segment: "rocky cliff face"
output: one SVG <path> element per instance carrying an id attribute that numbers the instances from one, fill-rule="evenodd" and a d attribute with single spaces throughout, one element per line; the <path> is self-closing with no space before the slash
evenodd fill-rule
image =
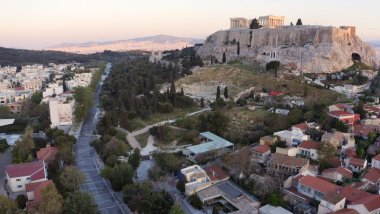
<path id="1" fill-rule="evenodd" d="M 377 67 L 379 64 L 375 49 L 364 42 L 355 34 L 355 27 L 342 27 L 338 28 L 332 27 L 295 26 L 293 27 L 287 27 L 271 29 L 243 29 L 219 31 L 209 36 L 202 47 L 197 47 L 197 52 L 202 58 L 207 59 L 214 57 L 221 63 L 223 54 L 225 52 L 227 61 L 237 59 L 238 45 L 240 48 L 240 53 L 239 58 L 246 61 L 255 60 L 265 63 L 273 60 L 277 60 L 294 70 L 302 70 L 306 73 L 316 73 L 335 72 L 346 68 L 352 65 L 351 54 L 358 53 L 362 57 L 362 61 L 369 65 Z"/>

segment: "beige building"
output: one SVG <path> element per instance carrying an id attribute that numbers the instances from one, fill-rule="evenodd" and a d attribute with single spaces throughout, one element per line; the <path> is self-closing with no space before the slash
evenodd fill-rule
<path id="1" fill-rule="evenodd" d="M 277 16 L 269 15 L 267 16 L 260 16 L 258 20 L 259 24 L 264 28 L 273 28 L 280 27 L 284 26 L 285 17 L 283 16 Z"/>
<path id="2" fill-rule="evenodd" d="M 195 193 L 200 190 L 210 186 L 211 184 L 211 180 L 205 171 L 198 165 L 194 165 L 186 168 L 181 169 L 181 173 L 183 174 L 185 178 L 187 183 L 185 185 L 185 194 L 189 196 Z"/>
<path id="3" fill-rule="evenodd" d="M 53 128 L 60 126 L 68 126 L 72 125 L 73 119 L 73 115 L 75 102 L 73 97 L 54 97 L 56 98 L 51 98 L 49 101 L 49 110 L 50 114 L 51 126 Z"/>
<path id="4" fill-rule="evenodd" d="M 248 29 L 250 25 L 251 20 L 244 18 L 230 18 L 230 29 Z"/>

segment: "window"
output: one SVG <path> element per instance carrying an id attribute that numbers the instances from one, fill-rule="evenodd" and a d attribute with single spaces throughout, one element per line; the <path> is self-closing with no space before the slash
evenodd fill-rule
<path id="1" fill-rule="evenodd" d="M 31 177 L 27 177 L 26 180 L 31 180 Z"/>
<path id="2" fill-rule="evenodd" d="M 16 181 L 21 181 L 21 179 L 16 179 Z"/>
<path id="3" fill-rule="evenodd" d="M 22 188 L 22 185 L 17 185 L 17 188 Z"/>

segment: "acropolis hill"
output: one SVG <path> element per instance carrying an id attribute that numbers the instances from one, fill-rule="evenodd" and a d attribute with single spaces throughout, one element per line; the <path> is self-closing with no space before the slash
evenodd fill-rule
<path id="1" fill-rule="evenodd" d="M 371 47 L 357 36 L 355 27 L 308 26 L 283 26 L 283 18 L 274 21 L 275 25 L 268 25 L 259 29 L 250 29 L 246 25 L 246 20 L 239 18 L 231 19 L 231 29 L 219 31 L 209 36 L 206 40 L 203 46 L 197 47 L 197 53 L 204 59 L 210 59 L 214 56 L 220 63 L 225 52 L 227 61 L 230 61 L 238 58 L 244 61 L 248 61 L 257 60 L 263 63 L 276 60 L 287 66 L 292 70 L 301 70 L 306 73 L 329 73 L 339 71 L 352 65 L 351 57 L 352 53 L 357 53 L 362 57 L 362 62 L 375 67 L 379 66 L 379 61 L 376 55 L 375 49 Z M 260 16 L 259 22 L 265 24 L 267 21 Z M 238 46 L 240 46 L 240 56 L 237 55 Z M 268 24 L 272 23 L 270 19 Z"/>

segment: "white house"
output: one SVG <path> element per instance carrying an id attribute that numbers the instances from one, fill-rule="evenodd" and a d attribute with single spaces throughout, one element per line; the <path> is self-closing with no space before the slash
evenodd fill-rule
<path id="1" fill-rule="evenodd" d="M 361 159 L 354 157 L 349 157 L 345 159 L 346 166 L 354 172 L 360 173 L 361 172 L 367 167 L 367 160 L 363 159 Z"/>
<path id="2" fill-rule="evenodd" d="M 259 145 L 252 149 L 251 154 L 251 158 L 255 161 L 262 163 L 266 162 L 266 161 L 271 153 L 271 150 L 269 146 L 267 145 Z"/>
<path id="3" fill-rule="evenodd" d="M 372 168 L 375 168 L 380 169 L 380 154 L 376 155 L 376 156 L 372 158 L 371 165 Z"/>
<path id="4" fill-rule="evenodd" d="M 325 180 L 315 177 L 308 175 L 300 178 L 298 182 L 297 188 L 297 192 L 319 201 L 328 193 L 331 192 L 336 191 L 341 188 L 340 187 Z"/>
<path id="5" fill-rule="evenodd" d="M 350 179 L 353 177 L 353 172 L 348 169 L 341 166 L 340 167 L 334 168 L 329 168 L 322 171 L 322 177 L 324 177 L 335 181 L 339 181 L 343 182 L 343 178 Z"/>
<path id="6" fill-rule="evenodd" d="M 326 214 L 335 212 L 339 210 L 343 209 L 346 201 L 346 198 L 340 194 L 336 192 L 328 192 L 321 200 L 318 209 L 318 214 Z"/>
<path id="7" fill-rule="evenodd" d="M 194 165 L 181 169 L 181 174 L 184 176 L 187 183 L 185 185 L 185 193 L 189 196 L 195 193 L 200 190 L 205 188 L 211 185 L 211 180 L 207 174 L 205 170 L 204 170 L 198 165 Z"/>
<path id="8" fill-rule="evenodd" d="M 355 204 L 349 204 L 348 203 L 347 208 L 353 209 L 360 213 L 372 214 L 376 214 L 380 213 L 380 195 L 371 195 L 360 199 L 355 202 Z"/>
<path id="9" fill-rule="evenodd" d="M 304 156 L 311 159 L 316 160 L 318 159 L 318 154 L 317 152 L 320 145 L 320 143 L 319 142 L 311 141 L 303 141 L 302 143 L 298 145 L 298 153 L 299 155 Z"/>
<path id="10" fill-rule="evenodd" d="M 302 141 L 306 141 L 309 140 L 309 136 L 307 135 L 306 135 L 299 130 L 295 129 L 297 130 L 290 130 L 292 131 L 287 130 L 276 132 L 275 131 L 274 135 L 280 137 L 281 140 L 286 141 L 288 146 L 295 146 L 299 145 Z"/>
<path id="11" fill-rule="evenodd" d="M 7 183 L 11 191 L 14 192 L 25 191 L 25 186 L 26 184 L 38 182 L 47 180 L 47 167 L 44 161 L 35 161 L 37 162 L 33 162 L 18 164 L 8 165 L 5 170 Z"/>

